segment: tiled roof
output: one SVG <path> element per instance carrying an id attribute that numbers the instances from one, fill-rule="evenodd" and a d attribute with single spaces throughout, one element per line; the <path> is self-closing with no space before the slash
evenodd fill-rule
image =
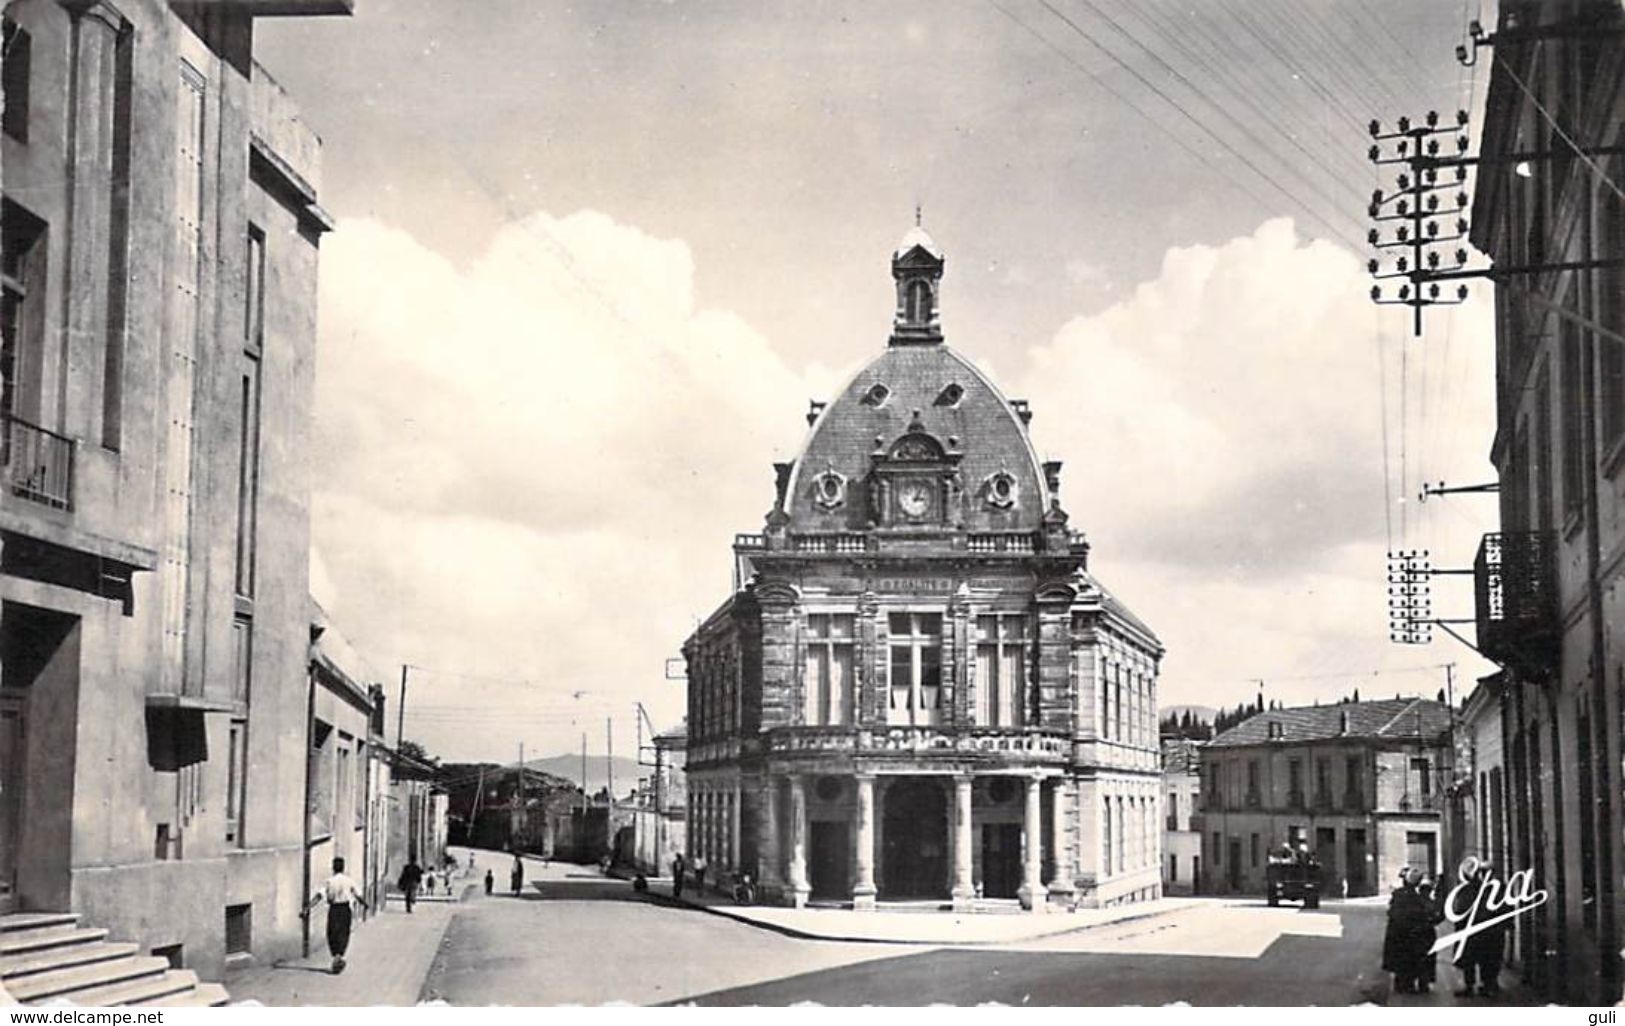
<path id="1" fill-rule="evenodd" d="M 1435 737 L 1449 729 L 1451 713 L 1448 705 L 1430 700 L 1413 698 L 1278 709 L 1260 713 L 1222 733 L 1209 744 L 1214 747 L 1227 747 L 1312 741 L 1342 737 L 1394 739 Z M 1271 723 L 1280 724 L 1280 734 L 1271 736 Z M 1342 725 L 1346 714 L 1347 728 Z"/>

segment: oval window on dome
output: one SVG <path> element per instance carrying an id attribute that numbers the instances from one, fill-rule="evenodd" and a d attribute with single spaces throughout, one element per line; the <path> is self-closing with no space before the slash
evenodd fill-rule
<path id="1" fill-rule="evenodd" d="M 951 407 L 957 406 L 964 396 L 964 390 L 962 386 L 956 383 L 951 383 L 943 388 L 936 400 L 936 405 L 940 406 Z"/>
<path id="2" fill-rule="evenodd" d="M 867 391 L 862 400 L 864 404 L 876 407 L 882 406 L 890 396 L 890 390 L 884 384 L 876 383 Z"/>
<path id="3" fill-rule="evenodd" d="M 845 502 L 846 482 L 844 476 L 832 470 L 827 470 L 815 476 L 813 480 L 813 498 L 816 505 L 827 510 L 839 508 Z"/>
<path id="4" fill-rule="evenodd" d="M 1008 509 L 1016 503 L 1018 490 L 1016 479 L 1009 472 L 1001 471 L 990 476 L 986 481 L 985 493 L 987 504 L 999 509 Z"/>

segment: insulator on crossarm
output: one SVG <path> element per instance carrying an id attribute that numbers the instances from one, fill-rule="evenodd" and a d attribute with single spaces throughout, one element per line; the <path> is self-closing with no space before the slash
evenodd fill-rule
<path id="1" fill-rule="evenodd" d="M 1468 255 L 1466 248 L 1458 248 L 1455 252 L 1456 261 L 1458 265 L 1465 265 Z"/>
<path id="2" fill-rule="evenodd" d="M 1427 145 L 1427 153 L 1430 155 L 1436 155 L 1439 151 L 1438 139 L 1429 139 Z"/>
<path id="3" fill-rule="evenodd" d="M 1433 237 L 1438 234 L 1438 223 L 1431 220 L 1427 222 L 1426 229 L 1428 236 Z"/>
<path id="4" fill-rule="evenodd" d="M 1408 214 L 1409 210 L 1409 205 L 1407 201 L 1401 200 L 1396 205 L 1396 210 L 1399 215 L 1403 216 Z"/>
<path id="5" fill-rule="evenodd" d="M 1468 201 L 1468 197 L 1467 192 L 1463 191 L 1458 193 L 1456 198 L 1458 208 L 1465 208 Z"/>
<path id="6" fill-rule="evenodd" d="M 1369 273 L 1375 275 L 1379 269 L 1379 262 L 1375 259 L 1369 260 L 1367 265 Z"/>
<path id="7" fill-rule="evenodd" d="M 1457 232 L 1464 235 L 1468 232 L 1469 224 L 1466 218 L 1458 218 L 1456 225 Z"/>
<path id="8" fill-rule="evenodd" d="M 1397 270 L 1401 273 L 1406 273 L 1408 269 L 1408 262 L 1406 258 L 1400 257 L 1396 263 Z"/>
<path id="9" fill-rule="evenodd" d="M 1469 141 L 1466 135 L 1457 136 L 1457 144 L 1458 152 L 1464 152 L 1468 149 Z"/>
<path id="10" fill-rule="evenodd" d="M 1408 285 L 1402 285 L 1399 290 L 1399 299 L 1404 300 L 1409 299 L 1410 289 Z"/>
<path id="11" fill-rule="evenodd" d="M 1409 241 L 1409 226 L 1401 225 L 1396 230 L 1396 236 L 1399 242 L 1403 243 Z"/>
<path id="12" fill-rule="evenodd" d="M 1456 113 L 1456 120 L 1458 125 L 1465 126 L 1469 120 L 1469 115 L 1467 110 L 1463 109 L 1459 109 Z"/>
<path id="13" fill-rule="evenodd" d="M 1411 126 L 1409 118 L 1403 116 L 1398 119 L 1398 128 L 1400 132 L 1409 132 Z"/>
<path id="14" fill-rule="evenodd" d="M 1370 298 L 1374 301 L 1379 301 L 1381 297 L 1381 290 L 1380 286 L 1374 286 L 1371 287 Z"/>
<path id="15" fill-rule="evenodd" d="M 1467 299 L 1469 292 L 1468 286 L 1464 284 L 1457 287 L 1457 296 L 1459 300 L 1464 301 Z"/>
<path id="16" fill-rule="evenodd" d="M 1402 157 L 1406 155 L 1408 148 L 1408 140 L 1400 139 L 1396 145 L 1397 154 Z"/>
<path id="17" fill-rule="evenodd" d="M 1437 268 L 1439 264 L 1439 254 L 1435 251 L 1430 251 L 1427 256 L 1427 262 L 1430 268 Z"/>
<path id="18" fill-rule="evenodd" d="M 1369 244 L 1374 246 L 1379 243 L 1380 235 L 1379 231 L 1374 228 L 1368 231 L 1367 240 Z"/>
<path id="19" fill-rule="evenodd" d="M 1438 209 L 1438 196 L 1436 194 L 1427 196 L 1426 206 L 1429 211 Z"/>
<path id="20" fill-rule="evenodd" d="M 1410 179 L 1408 175 L 1402 174 L 1397 177 L 1397 183 L 1400 190 L 1407 190 L 1410 186 Z"/>
<path id="21" fill-rule="evenodd" d="M 1430 185 L 1436 182 L 1437 178 L 1437 169 L 1431 167 L 1426 170 L 1424 175 L 1425 179 Z"/>
<path id="22" fill-rule="evenodd" d="M 1377 162 L 1380 158 L 1381 153 L 1380 147 L 1374 144 L 1368 148 L 1368 157 L 1370 161 Z"/>
<path id="23" fill-rule="evenodd" d="M 1467 169 L 1465 165 L 1457 165 L 1455 169 L 1455 177 L 1458 182 L 1465 182 L 1467 175 Z"/>
<path id="24" fill-rule="evenodd" d="M 1369 134 L 1373 137 L 1380 135 L 1381 127 L 1379 120 L 1372 119 L 1368 124 Z"/>
<path id="25" fill-rule="evenodd" d="M 1437 110 L 1429 110 L 1426 116 L 1426 122 L 1429 127 L 1433 127 L 1437 125 L 1439 116 Z"/>
<path id="26" fill-rule="evenodd" d="M 1438 299 L 1440 292 L 1440 286 L 1436 283 L 1430 284 L 1429 293 L 1431 299 Z"/>

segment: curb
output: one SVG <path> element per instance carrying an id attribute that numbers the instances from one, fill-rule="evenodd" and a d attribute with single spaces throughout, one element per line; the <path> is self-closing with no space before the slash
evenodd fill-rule
<path id="1" fill-rule="evenodd" d="M 1144 911 L 1101 922 L 1060 927 L 1040 933 L 1012 938 L 955 940 L 892 938 L 817 933 L 785 924 L 757 919 L 735 910 L 739 907 L 720 904 L 707 905 L 650 891 L 645 896 L 668 906 L 689 908 L 732 920 L 741 924 L 797 939 L 838 943 L 947 948 L 999 946 L 1026 943 L 1167 916 L 1188 910 L 1192 906 Z"/>

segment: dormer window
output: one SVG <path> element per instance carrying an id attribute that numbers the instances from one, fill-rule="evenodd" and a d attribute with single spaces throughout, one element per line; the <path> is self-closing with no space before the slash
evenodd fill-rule
<path id="1" fill-rule="evenodd" d="M 951 383 L 942 389 L 934 404 L 939 406 L 950 407 L 956 407 L 964 396 L 964 388 L 956 383 Z"/>
<path id="2" fill-rule="evenodd" d="M 883 406 L 890 396 L 890 390 L 883 384 L 877 382 L 868 391 L 861 401 L 866 405 L 873 407 Z"/>

